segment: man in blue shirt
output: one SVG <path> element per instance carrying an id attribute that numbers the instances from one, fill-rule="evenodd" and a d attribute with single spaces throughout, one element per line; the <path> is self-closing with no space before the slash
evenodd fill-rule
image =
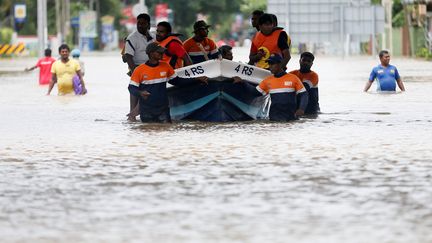
<path id="1" fill-rule="evenodd" d="M 377 79 L 377 91 L 396 91 L 396 82 L 401 91 L 405 91 L 405 88 L 398 72 L 397 68 L 394 66 L 389 64 L 390 60 L 390 56 L 388 51 L 382 50 L 379 54 L 381 64 L 373 68 L 368 81 L 365 86 L 364 93 L 368 91 L 375 79 Z"/>

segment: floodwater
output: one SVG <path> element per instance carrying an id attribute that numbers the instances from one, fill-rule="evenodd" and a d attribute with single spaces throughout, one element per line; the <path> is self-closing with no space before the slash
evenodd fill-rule
<path id="1" fill-rule="evenodd" d="M 166 125 L 133 123 L 126 122 L 129 95 L 127 89 L 126 67 L 117 53 L 82 57 L 86 64 L 86 81 L 89 94 L 83 97 L 67 96 L 46 95 L 46 87 L 37 86 L 38 71 L 27 73 L 17 71 L 34 64 L 36 59 L 0 60 L 0 239 L 4 242 L 264 242 L 432 242 L 432 63 L 418 60 L 393 58 L 391 63 L 397 65 L 408 92 L 392 94 L 362 93 L 371 68 L 378 63 L 377 58 L 367 57 L 346 58 L 318 56 L 313 67 L 320 75 L 320 103 L 323 114 L 291 123 L 273 123 L 262 121 L 216 124 L 212 123 L 184 122 Z M 299 56 L 293 56 L 288 69 L 297 68 Z M 246 49 L 236 49 L 234 55 L 245 57 Z"/>

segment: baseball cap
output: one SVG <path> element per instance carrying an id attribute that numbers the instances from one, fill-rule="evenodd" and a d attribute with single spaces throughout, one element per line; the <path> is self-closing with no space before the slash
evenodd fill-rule
<path id="1" fill-rule="evenodd" d="M 73 49 L 71 52 L 72 57 L 80 57 L 80 50 L 78 49 Z"/>
<path id="2" fill-rule="evenodd" d="M 196 31 L 203 28 L 207 29 L 208 28 L 212 26 L 210 25 L 209 25 L 203 20 L 198 20 L 200 21 L 196 21 L 193 26 L 194 30 L 195 31 Z"/>
<path id="3" fill-rule="evenodd" d="M 146 53 L 149 54 L 153 52 L 165 53 L 163 52 L 165 52 L 165 48 L 161 46 L 157 43 L 155 42 L 153 42 L 149 44 L 148 45 L 146 48 Z"/>
<path id="4" fill-rule="evenodd" d="M 282 61 L 282 57 L 280 55 L 276 54 L 272 54 L 267 60 L 266 62 L 270 64 L 281 63 Z"/>

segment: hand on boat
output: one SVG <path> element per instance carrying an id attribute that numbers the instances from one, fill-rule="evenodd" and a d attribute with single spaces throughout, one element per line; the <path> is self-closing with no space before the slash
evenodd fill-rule
<path id="1" fill-rule="evenodd" d="M 298 109 L 295 113 L 296 116 L 300 116 L 304 115 L 304 111 L 300 109 Z"/>
<path id="2" fill-rule="evenodd" d="M 145 90 L 141 91 L 140 90 L 140 94 L 143 99 L 147 99 L 149 95 L 150 97 L 151 93 Z"/>
<path id="3" fill-rule="evenodd" d="M 195 78 L 202 83 L 207 84 L 208 84 L 208 79 L 210 79 L 206 76 L 203 76 Z"/>
<path id="4" fill-rule="evenodd" d="M 233 81 L 233 83 L 241 83 L 242 81 L 243 80 L 239 77 L 237 76 L 233 76 L 235 77 L 232 77 Z"/>

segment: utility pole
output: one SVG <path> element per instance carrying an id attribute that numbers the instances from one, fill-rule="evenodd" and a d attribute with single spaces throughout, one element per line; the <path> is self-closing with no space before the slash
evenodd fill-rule
<path id="1" fill-rule="evenodd" d="M 60 44 L 65 43 L 66 41 L 66 36 L 68 35 L 70 23 L 70 0 L 57 0 L 55 1 L 56 9 L 56 17 L 57 37 L 58 39 Z"/>
<path id="2" fill-rule="evenodd" d="M 47 37 L 48 33 L 47 28 L 47 4 L 46 0 L 37 0 L 37 23 L 38 29 L 37 34 L 38 32 L 39 52 L 38 51 L 39 57 L 43 56 L 44 50 L 47 46 Z"/>
<path id="3" fill-rule="evenodd" d="M 393 54 L 393 40 L 392 21 L 392 11 L 393 1 L 391 0 L 383 0 L 382 3 L 385 13 L 385 22 L 384 29 L 385 29 L 383 41 L 384 48 L 382 49 L 387 49 L 387 47 L 391 54 L 392 52 Z"/>

